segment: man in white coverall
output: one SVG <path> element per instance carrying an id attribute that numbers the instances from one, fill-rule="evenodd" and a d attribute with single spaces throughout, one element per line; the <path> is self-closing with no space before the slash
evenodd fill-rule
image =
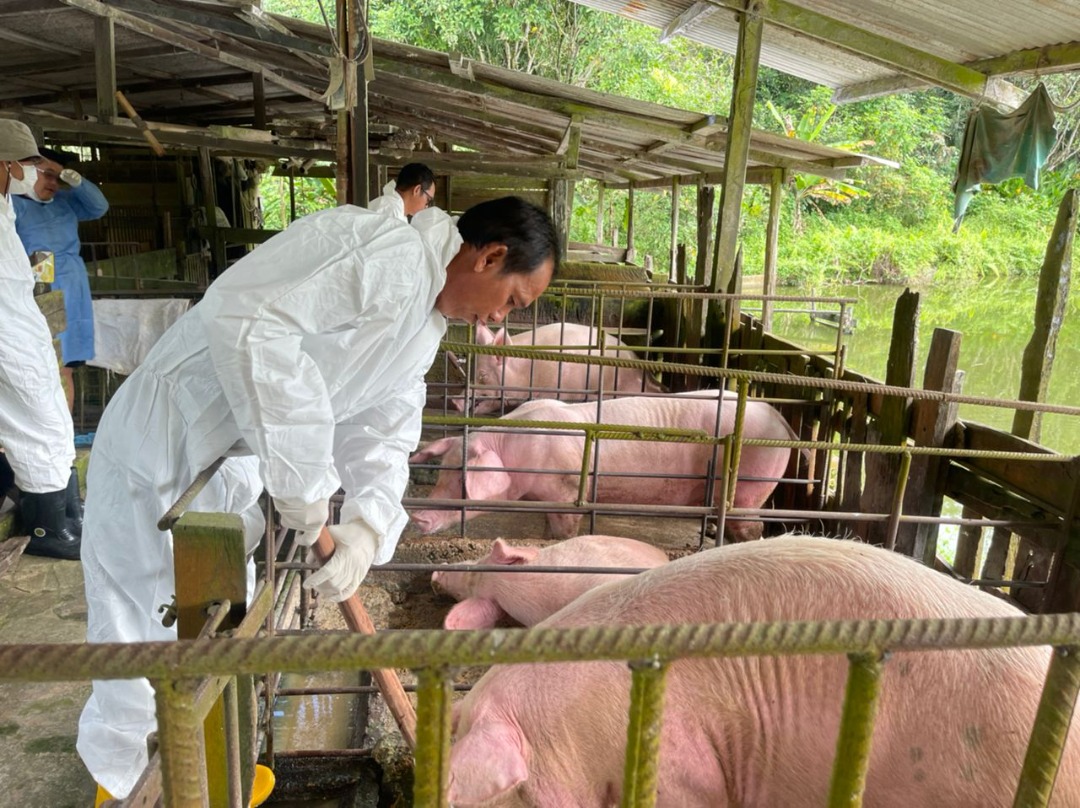
<path id="1" fill-rule="evenodd" d="M 33 298 L 34 277 L 27 255 L 14 227 L 15 213 L 10 196 L 31 191 L 37 179 L 33 164 L 41 160 L 33 135 L 24 123 L 0 119 L 0 441 L 20 492 L 23 529 L 31 536 L 26 553 L 69 559 L 79 559 L 79 537 L 69 526 L 66 509 L 75 456 L 73 427 L 59 373 L 58 362 L 47 321 Z"/>
<path id="2" fill-rule="evenodd" d="M 163 627 L 156 609 L 174 596 L 171 535 L 157 530 L 156 523 L 200 471 L 222 455 L 244 453 L 254 457 L 230 457 L 190 510 L 230 510 L 245 515 L 251 553 L 262 533 L 254 502 L 265 485 L 285 526 L 296 530 L 299 543 L 311 545 L 328 518 L 328 497 L 345 488 L 339 524 L 328 527 L 335 543 L 334 556 L 307 582 L 329 600 L 343 600 L 354 592 L 372 564 L 390 561 L 407 517 L 400 501 L 408 480 L 408 456 L 418 442 L 426 391 L 424 379 L 450 318 L 501 321 L 512 308 L 527 306 L 543 292 L 555 271 L 556 241 L 551 221 L 542 210 L 514 196 L 474 206 L 454 225 L 448 216 L 426 217 L 423 229 L 350 205 L 305 216 L 229 268 L 208 289 L 203 299 L 168 330 L 108 405 L 97 430 L 89 468 L 83 549 L 90 643 L 174 639 L 176 630 Z M 146 735 L 155 728 L 153 691 L 146 681 L 97 681 L 80 720 L 77 750 L 98 783 L 117 798 L 127 795 L 147 762 Z"/>
<path id="3" fill-rule="evenodd" d="M 420 163 L 411 163 L 402 167 L 396 179 L 384 185 L 382 195 L 369 203 L 368 209 L 389 215 L 404 221 L 410 220 L 412 216 L 433 205 L 436 188 L 435 176 L 429 167 Z"/>

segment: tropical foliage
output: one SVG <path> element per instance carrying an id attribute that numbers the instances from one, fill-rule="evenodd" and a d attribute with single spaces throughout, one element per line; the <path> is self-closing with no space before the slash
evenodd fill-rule
<path id="1" fill-rule="evenodd" d="M 806 175 L 793 177 L 782 206 L 781 278 L 794 284 L 849 279 L 920 280 L 1025 274 L 1037 272 L 1062 191 L 1080 183 L 1080 106 L 1058 113 L 1058 138 L 1037 192 L 1014 180 L 986 189 L 973 200 L 961 231 L 952 234 L 950 190 L 970 101 L 939 90 L 901 94 L 835 107 L 828 89 L 764 68 L 760 71 L 755 126 L 775 132 L 877 155 L 899 163 L 899 169 L 863 168 L 844 181 Z M 375 36 L 449 52 L 599 90 L 707 113 L 728 114 L 731 89 L 731 57 L 679 37 L 661 46 L 657 30 L 564 0 L 409 0 L 369 0 L 367 20 Z M 596 234 L 598 190 L 593 182 L 576 183 L 571 239 L 610 242 L 625 239 L 627 192 L 608 190 L 604 195 L 604 234 Z M 658 271 L 668 270 L 671 198 L 668 192 L 635 193 L 635 246 L 638 256 L 653 255 Z M 751 186 L 744 199 L 744 264 L 751 273 L 762 263 L 768 190 Z M 333 20 L 334 0 L 267 0 L 263 7 L 320 23 Z M 687 246 L 689 267 L 696 261 L 696 205 L 693 188 L 684 188 L 677 202 L 680 208 L 679 241 Z M 1080 96 L 1080 73 L 1042 77 L 1055 101 L 1065 107 Z M 305 195 L 302 209 L 333 200 L 324 187 L 317 186 Z M 280 182 L 268 208 L 282 211 Z M 1013 79 L 1020 86 L 1033 90 L 1035 80 Z"/>

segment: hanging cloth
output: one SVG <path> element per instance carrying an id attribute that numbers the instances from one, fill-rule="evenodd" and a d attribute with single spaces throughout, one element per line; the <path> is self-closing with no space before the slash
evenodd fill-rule
<path id="1" fill-rule="evenodd" d="M 1039 173 L 1055 143 L 1055 107 L 1042 82 L 1022 105 L 1011 113 L 1001 114 L 987 107 L 972 110 L 968 118 L 956 181 L 952 187 L 955 194 L 954 213 L 954 232 L 958 230 L 969 202 L 981 183 L 997 183 L 1016 176 L 1022 177 L 1027 185 L 1037 191 L 1039 184 Z"/>

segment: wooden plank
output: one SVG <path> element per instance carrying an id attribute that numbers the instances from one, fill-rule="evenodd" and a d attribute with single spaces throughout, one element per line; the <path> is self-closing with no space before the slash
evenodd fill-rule
<path id="1" fill-rule="evenodd" d="M 904 514 L 940 516 L 944 496 L 943 485 L 947 462 L 941 457 L 917 456 L 912 458 L 904 503 Z M 924 373 L 923 389 L 957 393 L 957 372 L 962 336 L 960 332 L 939 328 L 934 331 Z M 942 447 L 957 420 L 957 405 L 927 400 L 913 401 L 911 435 L 916 446 Z M 896 542 L 896 550 L 932 566 L 936 555 L 937 525 L 929 525 L 906 523 L 899 526 Z"/>
<path id="2" fill-rule="evenodd" d="M 1022 529 L 1023 535 L 1034 539 L 1041 546 L 1049 548 L 1054 547 L 1060 538 L 1060 527 L 1053 522 L 1055 515 L 1038 505 L 959 465 L 955 461 L 950 464 L 946 473 L 946 484 L 949 496 L 983 518 L 1001 520 L 1034 521 L 1049 520 L 1048 527 L 1026 527 Z M 1080 551 L 1074 557 L 1070 557 L 1070 563 L 1080 563 Z"/>
<path id="3" fill-rule="evenodd" d="M 895 308 L 886 379 L 888 385 L 911 387 L 914 375 L 914 362 L 916 353 L 919 310 L 919 295 L 908 289 L 899 296 Z M 901 463 L 900 457 L 896 455 L 869 454 L 865 459 L 866 473 L 866 485 L 863 492 L 861 510 L 870 513 L 890 513 L 893 509 L 893 501 Z M 907 441 L 909 409 L 907 398 L 889 397 L 883 401 L 877 420 L 868 428 L 868 443 L 884 445 L 901 445 Z M 882 544 L 885 540 L 886 523 L 875 522 L 865 525 L 866 533 L 864 537 L 869 543 Z"/>
<path id="4" fill-rule="evenodd" d="M 675 37 L 682 34 L 693 26 L 703 21 L 719 10 L 717 6 L 705 0 L 698 0 L 673 18 L 662 31 L 658 40 L 660 44 L 665 44 Z"/>
<path id="5" fill-rule="evenodd" d="M 117 118 L 117 104 L 115 96 L 117 88 L 115 50 L 115 35 L 113 19 L 107 17 L 94 19 L 95 57 L 95 76 L 98 120 L 103 123 L 111 123 Z"/>

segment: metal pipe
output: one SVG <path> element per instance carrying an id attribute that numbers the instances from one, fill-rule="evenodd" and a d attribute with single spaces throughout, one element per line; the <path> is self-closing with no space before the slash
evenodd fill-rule
<path id="1" fill-rule="evenodd" d="M 830 785 L 828 808 L 859 808 L 862 802 L 870 756 L 873 729 L 878 707 L 884 658 L 881 654 L 850 654 L 849 659 L 849 670 L 836 752 Z"/>
<path id="2" fill-rule="evenodd" d="M 1014 802 L 1014 808 L 1043 808 L 1049 804 L 1080 688 L 1080 648 L 1076 644 L 1055 648 L 1034 722 Z"/>
<path id="3" fill-rule="evenodd" d="M 629 713 L 629 721 L 621 808 L 652 808 L 656 805 L 659 752 L 660 748 L 664 698 L 668 665 L 655 658 L 643 661 L 631 661 L 630 666 L 632 673 Z"/>
<path id="4" fill-rule="evenodd" d="M 224 462 L 226 458 L 222 456 L 205 469 L 198 473 L 192 482 L 182 493 L 178 499 L 159 520 L 157 524 L 158 529 L 162 531 L 170 531 L 180 517 L 194 499 L 198 495 Z"/>
<path id="5" fill-rule="evenodd" d="M 448 808 L 446 792 L 449 771 L 451 682 L 448 672 L 441 668 L 423 668 L 418 674 L 417 734 L 415 755 L 414 794 L 415 805 L 419 808 Z"/>

